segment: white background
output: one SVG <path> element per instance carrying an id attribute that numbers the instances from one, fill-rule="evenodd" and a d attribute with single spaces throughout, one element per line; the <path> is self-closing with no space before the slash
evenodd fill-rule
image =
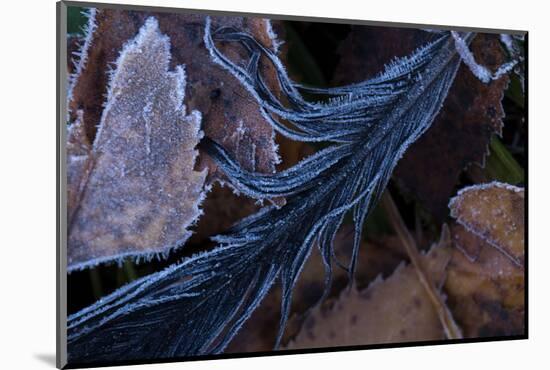
<path id="1" fill-rule="evenodd" d="M 3 0 L 0 16 L 1 55 L 0 104 L 0 208 L 2 215 L 0 226 L 0 294 L 0 369 L 53 368 L 55 349 L 55 143 L 56 139 L 55 106 L 55 2 L 51 0 Z M 175 0 L 130 1 L 135 4 L 196 8 L 373 20 L 529 30 L 529 221 L 530 231 L 529 254 L 529 340 L 492 343 L 453 345 L 245 359 L 139 366 L 133 369 L 211 369 L 258 369 L 305 368 L 336 369 L 346 366 L 365 369 L 396 368 L 449 369 L 516 369 L 531 365 L 548 363 L 548 337 L 550 309 L 548 295 L 549 247 L 545 233 L 548 229 L 548 159 L 550 134 L 548 127 L 549 89 L 549 55 L 548 12 L 543 1 L 498 1 L 476 0 L 445 1 L 395 0 L 387 1 L 345 0 L 329 1 L 265 0 L 201 0 L 197 1 Z"/>

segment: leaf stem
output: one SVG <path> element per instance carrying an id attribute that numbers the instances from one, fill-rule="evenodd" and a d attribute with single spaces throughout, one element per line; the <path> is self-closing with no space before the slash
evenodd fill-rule
<path id="1" fill-rule="evenodd" d="M 387 190 L 382 197 L 381 203 L 388 216 L 390 223 L 401 240 L 421 283 L 424 287 L 433 305 L 437 312 L 447 338 L 450 339 L 460 339 L 463 337 L 460 329 L 454 320 L 452 314 L 447 307 L 437 289 L 433 281 L 426 275 L 415 240 L 408 230 L 400 214 L 390 193 Z"/>

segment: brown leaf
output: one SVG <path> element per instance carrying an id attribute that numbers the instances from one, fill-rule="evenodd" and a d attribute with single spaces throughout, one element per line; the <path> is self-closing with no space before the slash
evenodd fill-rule
<path id="1" fill-rule="evenodd" d="M 491 336 L 520 335 L 524 333 L 525 302 L 525 288 L 523 264 L 524 256 L 524 189 L 500 183 L 491 183 L 464 188 L 450 203 L 451 214 L 459 223 L 452 225 L 452 237 L 455 247 L 449 267 L 445 290 L 448 295 L 448 303 L 457 321 L 462 326 L 465 336 L 474 338 Z"/>
<path id="2" fill-rule="evenodd" d="M 269 294 L 229 345 L 225 352 L 232 353 L 272 351 L 279 324 L 281 296 L 279 287 L 274 287 Z M 283 343 L 288 343 L 290 339 L 295 337 L 301 328 L 309 310 L 318 302 L 322 295 L 324 287 L 324 269 L 318 248 L 314 248 L 301 274 L 293 291 L 293 297 L 290 317 L 286 327 Z M 379 276 L 389 276 L 405 257 L 397 239 L 389 237 L 377 241 L 363 242 L 359 250 L 355 285 L 360 288 L 365 288 Z M 351 256 L 353 244 L 353 228 L 344 226 L 338 233 L 334 242 L 335 252 L 340 261 L 347 263 Z M 337 266 L 333 266 L 333 282 L 330 297 L 336 297 L 344 290 L 349 283 L 347 273 Z"/>
<path id="3" fill-rule="evenodd" d="M 232 340 L 224 351 L 226 353 L 268 352 L 273 350 L 278 329 L 280 318 L 281 295 L 279 286 L 274 286 L 263 300 L 259 307 L 254 311 L 249 319 L 244 324 L 242 328 Z"/>
<path id="4" fill-rule="evenodd" d="M 398 164 L 394 173 L 394 177 L 405 192 L 413 195 L 438 221 L 442 221 L 448 214 L 447 203 L 455 188 L 460 173 L 471 163 L 483 163 L 491 135 L 501 133 L 504 114 L 501 103 L 509 78 L 505 76 L 486 85 L 478 80 L 466 66 L 462 65 L 459 70 L 442 109 L 429 130 L 410 147 Z M 394 57 L 406 55 L 432 38 L 432 34 L 418 30 L 392 28 L 382 31 L 378 28 L 354 26 L 341 51 L 341 62 L 336 72 L 335 82 L 339 84 L 362 81 L 365 77 L 371 76 Z M 498 39 L 498 35 L 478 34 L 471 46 L 478 62 L 493 69 L 501 65 L 505 60 L 505 53 Z"/>
<path id="5" fill-rule="evenodd" d="M 194 233 L 188 242 L 202 248 L 208 242 L 208 238 L 221 233 L 225 231 L 239 220 L 256 212 L 259 208 L 252 199 L 234 193 L 230 187 L 215 183 L 212 187 L 205 200 L 202 204 L 202 209 L 204 214 L 198 221 L 196 227 L 194 227 Z"/>
<path id="6" fill-rule="evenodd" d="M 85 160 L 85 170 L 77 170 L 74 176 L 68 175 L 69 200 L 75 188 L 77 193 L 73 214 L 69 214 L 68 257 L 68 270 L 82 268 L 106 261 L 119 259 L 126 256 L 145 257 L 164 253 L 182 244 L 191 234 L 187 229 L 201 215 L 198 206 L 204 197 L 203 190 L 206 171 L 198 172 L 193 170 L 197 154 L 195 147 L 200 139 L 200 113 L 196 110 L 185 116 L 186 107 L 182 105 L 185 93 L 185 74 L 181 65 L 169 72 L 170 54 L 170 42 L 167 36 L 160 34 L 155 18 L 149 18 L 134 39 L 125 45 L 117 61 L 109 85 L 107 102 L 91 150 Z M 69 174 L 77 158 L 73 152 L 86 150 L 82 121 L 78 120 L 69 130 L 68 159 Z"/>
<path id="7" fill-rule="evenodd" d="M 385 28 L 353 25 L 347 37 L 342 43 L 339 50 L 340 57 L 340 61 L 335 71 L 333 81 L 334 85 L 342 85 L 361 81 L 373 77 L 383 69 L 392 59 L 409 55 L 419 46 L 434 38 L 432 34 L 418 30 L 413 29 L 393 28 Z"/>
<path id="8" fill-rule="evenodd" d="M 82 110 L 87 134 L 91 141 L 95 136 L 96 126 L 99 122 L 105 95 L 107 91 L 107 71 L 118 56 L 120 50 L 126 41 L 135 35 L 147 17 L 152 16 L 158 19 L 161 32 L 169 36 L 172 44 L 171 68 L 181 64 L 185 64 L 188 77 L 187 86 L 188 106 L 191 111 L 195 109 L 203 113 L 203 129 L 208 136 L 226 148 L 245 168 L 265 172 L 273 172 L 278 159 L 271 126 L 267 123 L 259 112 L 257 103 L 243 87 L 228 73 L 212 62 L 206 49 L 203 44 L 204 16 L 192 14 L 155 13 L 124 10 L 103 9 L 97 11 L 92 21 L 95 29 L 84 53 L 88 56 L 82 62 L 82 71 L 71 88 L 72 93 L 69 105 L 73 120 L 78 110 Z M 268 33 L 268 20 L 257 18 L 223 17 L 213 17 L 213 26 L 234 26 L 253 33 L 256 38 L 265 42 L 268 48 L 272 42 Z M 209 177 L 213 179 L 218 177 L 214 164 L 201 155 L 199 168 L 210 167 Z M 229 56 L 238 58 L 235 50 L 226 50 Z M 265 73 L 274 82 L 276 77 L 270 70 Z"/>
<path id="9" fill-rule="evenodd" d="M 524 333 L 525 302 L 524 281 L 524 271 L 501 253 L 482 239 L 470 233 L 460 225 L 453 225 L 453 239 L 456 248 L 460 245 L 460 249 L 472 249 L 478 251 L 475 262 L 471 260 L 458 248 L 453 251 L 452 259 L 447 270 L 448 276 L 445 286 L 445 291 L 448 296 L 448 304 L 456 320 L 462 328 L 464 336 L 468 338 L 475 338 L 491 336 L 520 335 Z"/>
<path id="10" fill-rule="evenodd" d="M 444 332 L 435 309 L 418 277 L 414 267 L 400 265 L 390 277 L 385 280 L 380 279 L 371 284 L 366 290 L 359 291 L 354 288 L 350 291 L 345 291 L 337 300 L 329 301 L 314 309 L 304 324 L 302 330 L 295 339 L 289 343 L 287 349 L 312 348 L 386 343 L 444 339 Z M 447 247 L 435 245 L 428 254 L 422 256 L 422 260 L 433 279 L 441 283 L 445 277 L 445 269 L 450 257 L 451 250 Z"/>
<path id="11" fill-rule="evenodd" d="M 380 275 L 384 277 L 392 274 L 395 269 L 406 257 L 396 239 L 391 237 L 374 241 L 362 241 L 359 250 L 354 284 L 360 288 L 365 288 Z M 299 316 L 316 304 L 321 297 L 324 289 L 324 281 L 325 269 L 318 248 L 314 248 L 302 271 L 294 289 L 292 309 L 293 313 Z M 354 239 L 354 229 L 349 226 L 343 226 L 336 236 L 334 243 L 335 256 L 342 264 L 347 265 L 351 259 Z M 338 296 L 349 284 L 348 272 L 333 263 L 331 296 Z"/>
<path id="12" fill-rule="evenodd" d="M 278 166 L 276 170 L 281 171 L 287 169 L 295 165 L 307 157 L 315 153 L 315 149 L 309 144 L 305 142 L 302 142 L 289 139 L 281 135 L 277 136 L 277 142 L 279 146 L 279 150 L 281 157 L 281 161 Z"/>
<path id="13" fill-rule="evenodd" d="M 68 219 L 71 219 L 75 211 L 79 201 L 79 197 L 82 192 L 81 186 L 85 182 L 85 178 L 89 172 L 92 163 L 90 160 L 90 154 L 92 147 L 86 135 L 82 117 L 82 111 L 77 111 L 77 120 L 67 127 L 67 138 L 66 151 L 68 164 L 67 167 L 67 209 Z"/>
<path id="14" fill-rule="evenodd" d="M 187 108 L 199 110 L 202 114 L 202 128 L 207 135 L 221 145 L 247 169 L 267 173 L 273 172 L 279 160 L 277 153 L 273 130 L 260 113 L 256 101 L 234 77 L 213 62 L 203 43 L 204 15 L 159 13 L 122 10 L 104 9 L 96 12 L 92 20 L 94 31 L 90 38 L 81 72 L 72 88 L 72 98 L 68 104 L 74 120 L 78 110 L 82 110 L 88 137 L 93 140 L 107 89 L 107 70 L 116 59 L 120 49 L 129 38 L 133 37 L 146 18 L 152 15 L 158 19 L 161 31 L 170 37 L 172 46 L 171 68 L 181 63 L 185 65 L 188 77 L 187 82 Z M 205 214 L 199 221 L 192 242 L 204 244 L 209 237 L 224 230 L 256 209 L 255 201 L 234 194 L 227 187 L 213 186 L 204 204 Z M 212 17 L 213 27 L 233 26 L 250 32 L 267 47 L 279 46 L 273 38 L 269 20 L 260 18 Z M 200 153 L 195 167 L 199 169 L 209 168 L 207 183 L 212 184 L 224 176 L 206 153 Z M 268 65 L 263 73 L 269 86 L 276 92 L 275 84 L 276 78 L 272 65 Z M 238 51 L 220 46 L 224 53 L 235 60 L 239 60 Z"/>
<path id="15" fill-rule="evenodd" d="M 524 205 L 525 201 L 523 188 L 497 182 L 487 184 L 468 187 L 462 190 L 450 201 L 449 206 L 453 217 L 470 232 L 486 241 L 518 265 L 523 266 L 524 260 Z"/>

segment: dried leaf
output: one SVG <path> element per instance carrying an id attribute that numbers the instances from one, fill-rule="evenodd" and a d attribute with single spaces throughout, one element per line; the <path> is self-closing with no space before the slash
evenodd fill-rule
<path id="1" fill-rule="evenodd" d="M 219 183 L 215 183 L 202 204 L 202 208 L 204 215 L 200 217 L 194 229 L 194 233 L 188 242 L 202 249 L 208 243 L 210 237 L 224 232 L 241 219 L 246 217 L 256 212 L 259 208 L 255 201 L 242 195 L 235 194 L 233 189 Z"/>
<path id="2" fill-rule="evenodd" d="M 280 312 L 281 290 L 273 288 L 226 349 L 225 353 L 234 353 L 272 351 L 278 329 Z M 286 344 L 297 335 L 307 317 L 308 310 L 314 307 L 322 296 L 324 288 L 324 270 L 321 255 L 318 248 L 314 248 L 302 271 L 294 289 L 294 298 L 292 303 L 291 314 L 282 343 Z M 355 286 L 360 289 L 365 288 L 379 276 L 385 277 L 391 275 L 396 268 L 406 257 L 396 237 L 386 237 L 380 240 L 369 242 L 362 242 L 358 255 L 357 270 L 355 276 Z M 352 256 L 354 241 L 353 228 L 344 226 L 337 234 L 334 243 L 335 256 L 343 263 L 347 262 Z M 335 267 L 333 271 L 333 280 L 330 297 L 338 297 L 349 283 L 348 274 L 344 269 Z"/>
<path id="3" fill-rule="evenodd" d="M 149 18 L 134 39 L 125 45 L 118 59 L 110 81 L 107 102 L 101 118 L 99 129 L 89 154 L 73 155 L 76 142 L 84 143 L 82 120 L 78 120 L 70 130 L 68 149 L 69 199 L 74 199 L 75 206 L 70 206 L 68 246 L 68 269 L 73 270 L 128 256 L 145 257 L 166 253 L 171 249 L 179 246 L 192 234 L 187 229 L 201 215 L 198 206 L 204 197 L 203 186 L 207 171 L 197 172 L 193 169 L 198 152 L 194 149 L 202 135 L 200 131 L 200 112 L 194 111 L 186 116 L 183 102 L 185 90 L 185 74 L 181 65 L 169 72 L 170 44 L 168 37 L 160 34 L 155 18 Z M 85 162 L 83 171 L 81 162 Z"/>
<path id="4" fill-rule="evenodd" d="M 279 150 L 281 157 L 281 161 L 278 166 L 277 170 L 280 171 L 287 169 L 297 164 L 302 160 L 315 153 L 315 150 L 312 146 L 305 142 L 295 141 L 289 139 L 281 135 L 277 139 L 279 146 Z"/>
<path id="5" fill-rule="evenodd" d="M 484 164 L 491 136 L 502 132 L 504 113 L 502 102 L 509 79 L 506 74 L 496 81 L 485 84 L 478 80 L 466 66 L 462 64 L 442 110 L 429 131 L 413 145 L 396 169 L 395 176 L 403 187 L 414 194 L 429 211 L 440 221 L 447 216 L 447 202 L 454 190 L 460 173 L 471 163 Z M 471 47 L 480 63 L 495 68 L 505 62 L 505 54 L 496 35 L 480 34 L 474 40 Z"/>
<path id="6" fill-rule="evenodd" d="M 385 65 L 395 58 L 405 56 L 411 53 L 420 45 L 424 44 L 437 38 L 434 34 L 427 33 L 420 30 L 397 28 L 385 28 L 353 25 L 346 39 L 341 44 L 339 51 L 340 57 L 340 61 L 334 73 L 333 83 L 338 85 L 356 82 L 363 79 L 372 77 Z"/>
<path id="7" fill-rule="evenodd" d="M 419 279 L 413 266 L 400 265 L 387 280 L 378 279 L 365 290 L 359 291 L 354 288 L 345 292 L 335 301 L 330 301 L 314 309 L 304 324 L 301 333 L 288 345 L 287 349 L 313 348 L 403 342 L 445 339 L 445 335 L 434 306 Z M 452 250 L 445 246 L 436 245 L 421 259 L 432 278 L 441 284 L 445 277 L 445 270 Z"/>
<path id="8" fill-rule="evenodd" d="M 161 31 L 170 37 L 172 46 L 171 67 L 185 63 L 187 74 L 187 105 L 190 110 L 197 109 L 203 114 L 202 125 L 205 134 L 224 146 L 247 169 L 269 173 L 273 172 L 279 160 L 273 130 L 258 110 L 258 105 L 246 90 L 228 74 L 212 62 L 203 44 L 204 15 L 157 13 L 107 9 L 98 10 L 92 9 L 88 29 L 94 32 L 89 32 L 82 52 L 84 56 L 78 77 L 73 79 L 69 103 L 73 118 L 78 110 L 82 110 L 87 134 L 90 139 L 94 138 L 107 88 L 107 71 L 116 58 L 124 42 L 135 34 L 146 18 L 152 14 L 158 19 Z M 208 238 L 223 231 L 258 208 L 253 200 L 233 194 L 229 189 L 215 185 L 208 193 L 204 204 L 205 214 L 198 222 L 194 236 L 190 242 L 204 244 Z M 213 22 L 218 26 L 231 26 L 249 30 L 267 47 L 276 48 L 278 44 L 269 20 L 260 18 L 214 17 Z M 200 153 L 195 168 L 209 168 L 207 183 L 211 184 L 224 177 L 217 169 L 217 165 L 204 153 Z M 266 66 L 266 75 L 275 81 L 274 72 L 269 71 L 270 67 Z"/>
<path id="9" fill-rule="evenodd" d="M 77 120 L 67 127 L 67 142 L 66 146 L 67 162 L 67 209 L 68 219 L 71 220 L 79 201 L 79 197 L 83 190 L 81 187 L 85 182 L 85 178 L 89 173 L 92 162 L 90 159 L 90 154 L 92 147 L 86 135 L 82 117 L 82 111 L 77 111 Z"/>
<path id="10" fill-rule="evenodd" d="M 259 307 L 256 309 L 224 351 L 224 353 L 268 352 L 273 350 L 276 336 L 278 331 L 279 319 L 281 312 L 281 290 L 275 285 L 266 296 Z"/>
<path id="11" fill-rule="evenodd" d="M 455 248 L 448 270 L 448 277 L 445 287 L 450 307 L 457 321 L 462 327 L 466 337 L 476 338 L 491 336 L 520 335 L 524 333 L 525 303 L 525 277 L 522 263 L 524 256 L 524 189 L 501 183 L 492 183 L 465 188 L 450 202 L 451 214 L 459 222 L 452 226 L 453 241 Z"/>
<path id="12" fill-rule="evenodd" d="M 442 109 L 434 121 L 433 125 L 418 141 L 414 143 L 397 165 L 394 176 L 402 189 L 416 197 L 421 203 L 437 220 L 441 221 L 448 215 L 447 202 L 453 193 L 460 173 L 471 163 L 483 164 L 491 135 L 501 133 L 504 114 L 501 103 L 508 81 L 508 75 L 485 85 L 475 77 L 467 66 L 461 65 Z M 379 29 L 360 26 L 355 26 L 341 49 L 341 62 L 336 72 L 336 83 L 349 83 L 358 81 L 376 72 L 379 68 L 397 55 L 407 54 L 419 44 L 433 38 L 434 34 L 412 29 L 386 29 L 382 35 Z M 505 61 L 505 52 L 500 44 L 498 35 L 478 34 L 472 42 L 471 47 L 478 61 L 494 70 Z"/>
<path id="13" fill-rule="evenodd" d="M 483 244 L 478 241 L 479 238 L 475 235 L 471 233 L 460 224 L 452 224 L 451 227 L 454 246 L 464 254 L 471 262 L 475 262 L 479 257 Z"/>
<path id="14" fill-rule="evenodd" d="M 449 204 L 452 216 L 471 233 L 480 237 L 512 260 L 516 264 L 523 266 L 524 260 L 524 205 L 525 201 L 523 188 L 497 182 L 487 184 L 472 186 L 461 190 L 456 197 L 452 198 Z"/>
<path id="15" fill-rule="evenodd" d="M 80 70 L 70 89 L 69 104 L 71 114 L 74 120 L 77 111 L 82 110 L 88 137 L 93 140 L 100 119 L 107 87 L 107 72 L 116 59 L 120 50 L 126 41 L 135 35 L 147 17 L 154 16 L 158 21 L 161 32 L 170 37 L 172 48 L 171 68 L 181 64 L 185 64 L 188 77 L 187 84 L 187 105 L 190 110 L 199 110 L 203 115 L 202 123 L 205 134 L 220 143 L 247 169 L 270 173 L 274 171 L 278 159 L 273 130 L 260 113 L 257 103 L 243 87 L 226 72 L 212 62 L 203 43 L 204 15 L 159 13 L 136 11 L 107 9 L 97 10 L 93 9 L 90 17 L 88 39 L 84 46 Z M 274 43 L 269 32 L 269 20 L 259 18 L 213 17 L 213 21 L 216 26 L 232 26 L 249 30 L 270 48 Z M 213 162 L 201 157 L 198 167 L 202 168 L 209 167 L 209 182 L 215 180 L 219 175 Z M 275 77 L 273 72 L 266 71 L 266 75 Z"/>
<path id="16" fill-rule="evenodd" d="M 453 225 L 453 241 L 456 248 L 453 252 L 451 261 L 447 270 L 448 276 L 444 289 L 448 296 L 448 304 L 456 320 L 461 326 L 464 336 L 468 338 L 476 338 L 492 336 L 524 335 L 525 326 L 525 291 L 524 270 L 482 239 L 470 233 L 460 225 Z M 460 250 L 478 250 L 476 260 L 472 261 Z"/>
<path id="17" fill-rule="evenodd" d="M 387 242 L 396 242 L 392 237 L 387 241 L 383 239 L 377 242 L 361 242 L 357 256 L 357 268 L 354 278 L 354 284 L 359 288 L 365 288 L 380 275 L 384 277 L 391 275 L 397 266 L 406 258 L 399 244 L 388 245 Z M 325 273 L 322 256 L 318 248 L 314 248 L 302 271 L 294 289 L 294 298 L 292 304 L 292 313 L 298 316 L 302 315 L 319 302 L 324 291 L 324 277 Z M 336 265 L 336 260 L 344 266 L 348 265 L 353 256 L 354 241 L 354 229 L 349 225 L 343 227 L 336 235 L 334 242 L 334 253 L 332 283 L 330 296 L 337 296 L 349 285 L 349 275 L 347 270 Z"/>
<path id="18" fill-rule="evenodd" d="M 394 201 L 389 192 L 386 192 L 381 201 L 382 206 L 388 215 L 389 221 L 396 233 L 399 237 L 402 245 L 406 251 L 412 264 L 415 268 L 419 279 L 429 296 L 433 304 L 436 309 L 447 338 L 452 339 L 458 339 L 462 338 L 462 333 L 445 304 L 444 299 L 439 292 L 436 283 L 432 278 L 421 260 L 418 248 L 414 239 L 410 233 Z M 450 245 L 449 229 L 445 223 L 442 227 L 439 245 Z"/>

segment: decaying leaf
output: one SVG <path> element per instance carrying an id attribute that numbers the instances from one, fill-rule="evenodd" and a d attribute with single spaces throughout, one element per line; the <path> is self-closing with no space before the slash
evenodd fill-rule
<path id="1" fill-rule="evenodd" d="M 360 289 L 365 288 L 373 281 L 380 276 L 385 277 L 391 275 L 395 269 L 406 257 L 396 238 L 388 237 L 375 241 L 361 241 L 357 257 L 357 269 L 354 276 L 354 284 Z M 315 248 L 300 275 L 295 287 L 295 298 L 292 305 L 292 312 L 299 315 L 304 313 L 318 302 L 322 297 L 324 285 L 324 270 L 321 253 Z M 352 257 L 354 245 L 354 229 L 347 224 L 338 232 L 334 240 L 334 257 L 344 266 L 348 265 Z M 332 290 L 331 295 L 337 295 L 349 285 L 349 279 L 348 272 L 333 261 Z"/>
<path id="2" fill-rule="evenodd" d="M 465 337 L 475 338 L 491 336 L 520 335 L 524 333 L 525 302 L 525 279 L 523 265 L 524 247 L 524 198 L 523 189 L 500 183 L 491 183 L 486 185 L 467 187 L 451 200 L 451 213 L 459 223 L 452 225 L 452 237 L 455 247 L 449 267 L 445 290 L 448 295 L 448 303 L 457 321 L 462 327 Z"/>
<path id="3" fill-rule="evenodd" d="M 455 188 L 460 173 L 469 165 L 473 163 L 484 165 L 490 139 L 493 134 L 501 135 L 504 113 L 501 103 L 509 80 L 507 74 L 488 84 L 481 83 L 466 65 L 462 65 L 452 86 L 444 106 L 433 126 L 411 149 L 396 168 L 395 176 L 403 187 L 414 194 L 438 221 L 447 216 L 447 203 Z M 501 46 L 497 35 L 479 34 L 472 43 L 471 48 L 479 62 L 494 69 L 505 63 L 505 54 Z"/>
<path id="4" fill-rule="evenodd" d="M 281 290 L 274 287 L 226 349 L 225 353 L 235 353 L 269 351 L 273 349 L 279 322 L 281 294 Z M 292 304 L 291 313 L 282 343 L 286 344 L 297 335 L 307 317 L 308 311 L 317 304 L 323 295 L 324 283 L 324 271 L 321 254 L 318 249 L 314 248 L 302 271 L 294 289 L 294 298 Z M 357 269 L 354 281 L 355 286 L 360 289 L 365 288 L 378 277 L 390 276 L 397 267 L 406 257 L 396 237 L 386 237 L 376 241 L 362 242 L 358 255 Z M 344 264 L 352 257 L 354 241 L 353 228 L 344 226 L 337 234 L 334 243 L 335 256 Z M 349 283 L 348 274 L 343 268 L 335 267 L 333 271 L 333 279 L 331 291 L 328 297 L 333 298 L 341 294 Z"/>
<path id="5" fill-rule="evenodd" d="M 193 244 L 202 249 L 208 243 L 211 236 L 222 233 L 228 229 L 239 220 L 248 216 L 256 212 L 259 208 L 255 201 L 240 194 L 236 194 L 232 188 L 223 185 L 219 183 L 214 183 L 202 205 L 203 214 L 199 219 L 195 227 L 193 228 L 194 232 L 192 236 L 189 240 L 189 243 Z"/>
<path id="6" fill-rule="evenodd" d="M 81 52 L 83 57 L 70 89 L 69 106 L 73 120 L 78 110 L 82 110 L 87 134 L 91 141 L 96 135 L 96 126 L 100 120 L 106 92 L 108 76 L 106 72 L 116 60 L 120 50 L 126 41 L 135 35 L 147 17 L 153 16 L 158 20 L 160 31 L 170 37 L 172 57 L 170 63 L 171 69 L 180 64 L 186 66 L 187 76 L 187 107 L 191 110 L 199 110 L 203 116 L 202 127 L 206 135 L 220 143 L 247 169 L 270 173 L 274 171 L 278 158 L 272 129 L 262 116 L 255 101 L 245 89 L 226 72 L 212 62 L 203 43 L 204 15 L 160 13 L 110 9 L 93 10 L 90 15 L 87 39 Z M 235 27 L 251 31 L 266 47 L 273 47 L 277 41 L 272 39 L 273 33 L 269 33 L 269 20 L 259 18 L 213 17 L 213 22 L 216 27 L 222 26 Z M 200 157 L 199 168 L 210 167 L 209 178 L 214 180 L 218 175 L 214 164 L 206 158 Z M 275 79 L 274 73 L 266 71 L 267 75 Z"/>
<path id="7" fill-rule="evenodd" d="M 77 113 L 77 118 L 72 124 L 67 127 L 67 139 L 66 150 L 68 163 L 67 170 L 67 208 L 68 220 L 72 217 L 78 203 L 78 198 L 82 191 L 81 187 L 81 181 L 88 171 L 91 164 L 89 155 L 92 147 L 85 133 L 85 129 L 83 125 L 82 116 L 82 110 Z"/>
<path id="8" fill-rule="evenodd" d="M 501 102 L 508 83 L 508 76 L 503 76 L 498 80 L 485 84 L 478 80 L 466 65 L 461 65 L 442 109 L 439 113 L 430 129 L 412 145 L 396 167 L 394 177 L 402 189 L 416 197 L 420 202 L 438 221 L 442 221 L 448 214 L 447 203 L 453 193 L 459 176 L 463 169 L 472 163 L 483 164 L 491 134 L 501 134 L 503 113 Z M 419 44 L 433 38 L 434 34 L 419 30 L 407 29 L 388 29 L 381 33 L 378 28 L 362 27 L 354 27 L 341 49 L 341 62 L 336 72 L 336 83 L 356 82 L 376 72 L 380 66 L 397 56 L 409 53 Z M 500 43 L 498 35 L 477 34 L 470 47 L 480 64 L 486 65 L 493 70 L 505 63 L 506 55 Z"/>
<path id="9" fill-rule="evenodd" d="M 186 103 L 189 110 L 199 110 L 202 114 L 202 128 L 206 135 L 221 144 L 247 169 L 267 173 L 273 172 L 279 159 L 272 129 L 260 112 L 258 104 L 236 80 L 212 61 L 203 43 L 204 15 L 159 13 L 110 9 L 91 9 L 86 40 L 83 44 L 82 57 L 77 65 L 78 73 L 73 77 L 70 89 L 69 106 L 72 117 L 76 120 L 76 112 L 81 111 L 88 139 L 93 140 L 103 107 L 107 86 L 107 71 L 115 61 L 124 43 L 134 35 L 147 17 L 154 16 L 158 21 L 162 33 L 170 37 L 172 48 L 171 69 L 180 64 L 186 65 L 187 79 L 186 89 L 188 97 Z M 213 186 L 204 203 L 205 213 L 198 222 L 196 235 L 193 239 L 193 243 L 203 243 L 211 236 L 223 231 L 258 208 L 253 200 L 233 194 L 229 189 L 218 186 Z M 269 20 L 260 18 L 212 17 L 215 26 L 235 27 L 252 32 L 264 46 L 276 49 L 279 45 Z M 207 184 L 212 184 L 224 176 L 206 153 L 202 153 L 197 159 L 196 169 L 208 168 Z M 268 84 L 275 86 L 275 75 L 266 64 L 265 71 Z M 221 223 L 219 219 L 221 209 L 231 209 L 235 212 L 226 212 Z M 233 58 L 240 59 L 233 49 L 228 51 Z"/>
<path id="10" fill-rule="evenodd" d="M 454 317 L 461 327 L 466 338 L 476 338 L 492 336 L 499 336 L 520 335 L 524 334 L 525 300 L 525 290 L 524 272 L 522 268 L 512 262 L 505 256 L 482 239 L 470 233 L 460 225 L 453 225 L 453 238 L 456 248 L 460 245 L 462 249 L 470 249 L 479 250 L 475 261 L 471 260 L 457 248 L 453 252 L 452 259 L 448 268 L 448 276 L 445 286 L 445 291 L 448 296 L 448 305 L 452 311 Z"/>
<path id="11" fill-rule="evenodd" d="M 436 311 L 419 279 L 413 266 L 400 265 L 387 280 L 378 279 L 365 290 L 359 291 L 354 288 L 345 292 L 336 300 L 329 301 L 314 309 L 303 325 L 302 330 L 294 340 L 289 343 L 286 349 L 313 348 L 372 344 L 434 340 L 444 339 L 445 335 Z M 441 284 L 445 278 L 445 270 L 450 258 L 451 252 L 450 246 L 434 245 L 427 254 L 422 256 L 422 262 L 435 281 Z"/>
<path id="12" fill-rule="evenodd" d="M 181 65 L 169 72 L 170 54 L 170 42 L 167 36 L 161 35 L 155 18 L 148 18 L 136 37 L 127 43 L 121 51 L 110 80 L 107 101 L 92 148 L 88 146 L 84 132 L 82 116 L 69 128 L 68 159 L 69 217 L 68 240 L 68 269 L 73 270 L 128 256 L 145 258 L 164 253 L 181 244 L 191 235 L 187 228 L 194 223 L 200 214 L 199 205 L 204 196 L 203 186 L 207 171 L 197 172 L 193 170 L 198 152 L 195 147 L 202 136 L 200 129 L 201 114 L 196 110 L 187 115 L 183 103 L 185 92 L 185 73 Z"/>
<path id="13" fill-rule="evenodd" d="M 347 37 L 342 43 L 338 52 L 340 55 L 340 61 L 334 73 L 333 83 L 338 85 L 355 82 L 366 78 L 373 77 L 379 69 L 395 58 L 407 55 L 414 51 L 416 47 L 437 38 L 434 34 L 427 33 L 420 30 L 396 28 L 386 28 L 382 30 L 378 27 L 360 26 L 352 26 L 350 32 Z"/>
<path id="14" fill-rule="evenodd" d="M 295 141 L 289 139 L 281 135 L 278 138 L 279 150 L 281 157 L 281 161 L 278 166 L 277 170 L 280 171 L 291 167 L 297 164 L 302 160 L 315 153 L 315 149 L 309 144 L 305 142 Z"/>
<path id="15" fill-rule="evenodd" d="M 454 320 L 451 313 L 446 306 L 444 297 L 440 294 L 437 283 L 430 275 L 431 275 L 422 261 L 420 253 L 415 241 L 408 229 L 390 193 L 386 192 L 382 198 L 381 203 L 388 216 L 389 221 L 396 233 L 400 237 L 401 244 L 406 251 L 409 258 L 417 273 L 418 278 L 428 294 L 432 303 L 436 309 L 447 338 L 452 339 L 462 339 L 462 334 L 460 329 Z M 449 229 L 445 223 L 442 227 L 439 245 L 450 245 Z"/>
<path id="16" fill-rule="evenodd" d="M 523 188 L 497 182 L 487 184 L 468 187 L 460 191 L 456 197 L 452 198 L 449 204 L 452 216 L 469 231 L 486 241 L 505 255 L 518 265 L 523 266 L 524 260 L 524 192 Z"/>

